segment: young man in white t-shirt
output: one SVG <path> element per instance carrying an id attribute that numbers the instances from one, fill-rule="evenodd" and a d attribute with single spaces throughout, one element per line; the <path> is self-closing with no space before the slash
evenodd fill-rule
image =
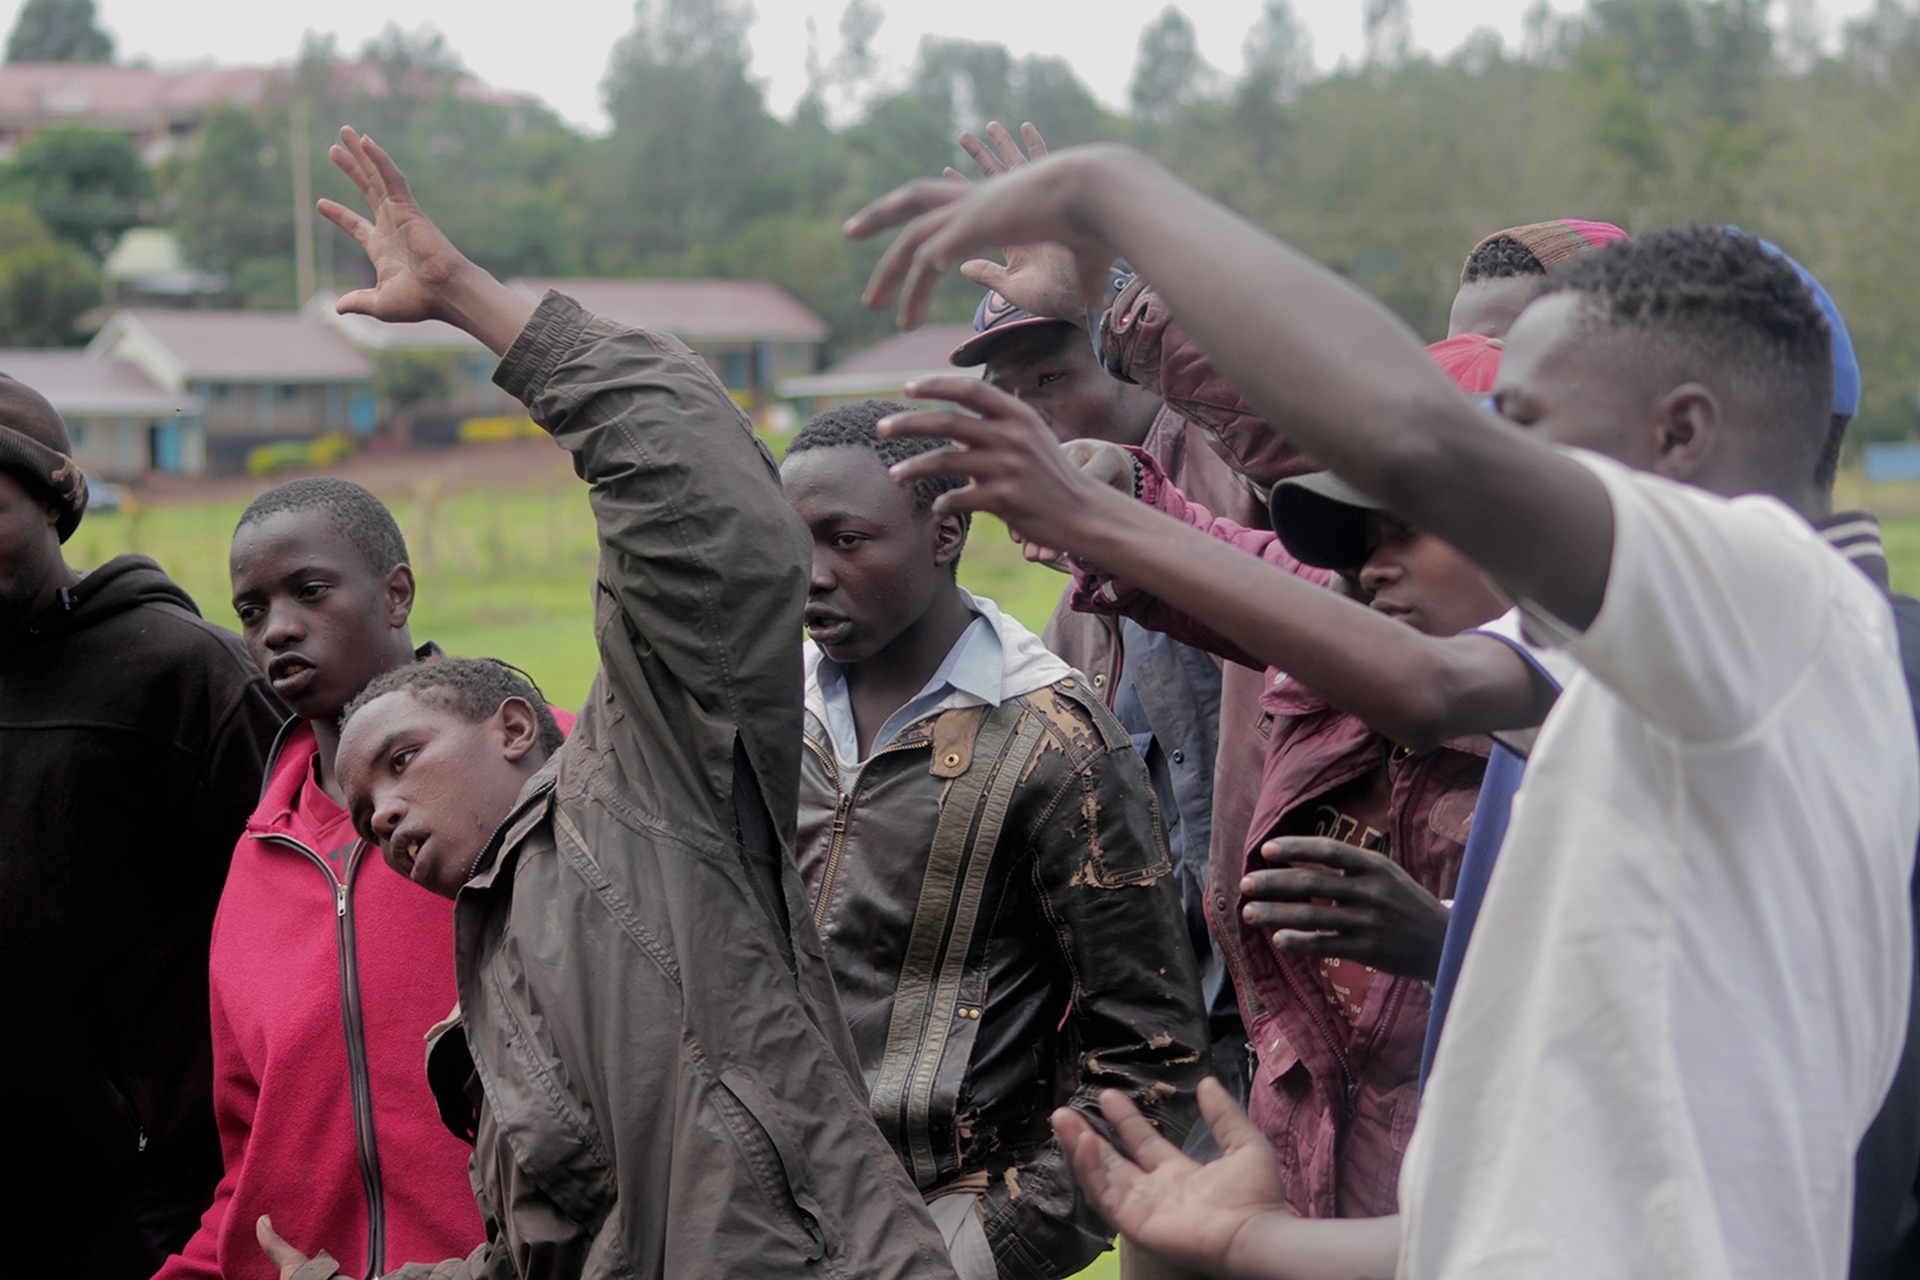
<path id="1" fill-rule="evenodd" d="M 1402 1183 L 1402 1219 L 1313 1224 L 1272 1210 L 1273 1163 L 1217 1089 L 1201 1093 L 1229 1155 L 1202 1170 L 1154 1138 L 1117 1098 L 1109 1111 L 1137 1166 L 1072 1117 L 1058 1122 L 1096 1203 L 1141 1244 L 1214 1271 L 1253 1275 L 1831 1277 L 1845 1272 L 1854 1149 L 1890 1078 L 1903 1035 L 1911 956 L 1905 891 L 1920 814 L 1920 771 L 1889 614 L 1881 596 L 1798 517 L 1827 431 L 1831 374 L 1826 325 L 1793 271 L 1746 238 L 1706 229 L 1661 234 L 1584 259 L 1527 310 L 1510 334 L 1498 390 L 1504 424 L 1473 408 L 1418 358 L 1418 344 L 1375 303 L 1127 151 L 1089 148 L 969 190 L 908 187 L 853 221 L 864 234 L 923 212 L 884 259 L 869 297 L 884 302 L 905 282 L 910 323 L 939 269 L 984 246 L 1066 242 L 1092 289 L 1092 265 L 1122 253 L 1156 284 L 1223 373 L 1299 446 L 1405 519 L 1472 555 L 1582 665 L 1543 730 L 1460 985 Z M 1264 569 L 1077 473 L 1017 406 L 991 389 L 938 378 L 909 389 L 978 413 L 929 411 L 892 424 L 899 434 L 947 434 L 967 450 L 903 463 L 900 479 L 946 471 L 975 481 L 942 499 L 953 510 L 993 510 L 1039 546 L 1064 548 L 1189 611 L 1259 653 Z"/>

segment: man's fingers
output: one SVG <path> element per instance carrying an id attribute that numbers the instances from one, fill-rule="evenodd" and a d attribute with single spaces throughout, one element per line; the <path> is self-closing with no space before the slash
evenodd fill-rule
<path id="1" fill-rule="evenodd" d="M 1243 903 L 1241 913 L 1243 921 L 1257 928 L 1299 932 L 1311 936 L 1326 932 L 1347 933 L 1363 928 L 1375 919 L 1374 913 L 1360 908 L 1308 902 L 1278 902 L 1248 901 Z"/>
<path id="2" fill-rule="evenodd" d="M 361 142 L 375 172 L 381 181 L 385 194 L 390 198 L 413 203 L 409 184 L 395 161 L 373 139 L 362 137 Z"/>
<path id="3" fill-rule="evenodd" d="M 943 170 L 941 175 L 942 179 L 967 185 L 971 185 L 971 180 L 967 176 L 951 166 L 947 166 Z"/>
<path id="4" fill-rule="evenodd" d="M 1024 408 L 1016 397 L 980 378 L 951 375 L 935 375 L 913 379 L 904 390 L 908 396 L 915 399 L 947 401 L 985 416 L 1018 416 Z M 908 415 L 895 414 L 882 423 L 901 422 Z M 883 427 L 881 434 L 889 434 Z"/>
<path id="5" fill-rule="evenodd" d="M 941 179 L 922 179 L 902 186 L 874 200 L 850 217 L 843 225 L 843 231 L 852 239 L 867 239 L 888 229 L 909 223 L 927 212 L 953 202 L 967 194 L 969 188 Z"/>
<path id="6" fill-rule="evenodd" d="M 374 289 L 361 289 L 348 292 L 340 297 L 336 304 L 336 311 L 341 314 L 358 314 L 377 315 L 376 309 L 377 293 Z"/>
<path id="7" fill-rule="evenodd" d="M 1070 1108 L 1061 1107 L 1052 1114 L 1052 1125 L 1090 1202 L 1111 1223 L 1117 1209 L 1124 1200 L 1130 1183 L 1141 1176 L 1138 1170 L 1107 1143 L 1085 1118 Z"/>
<path id="8" fill-rule="evenodd" d="M 1344 902 L 1362 900 L 1365 896 L 1360 889 L 1357 878 L 1324 871 L 1301 868 L 1250 872 L 1240 882 L 1242 897 L 1250 901 L 1302 903 L 1315 898 Z"/>
<path id="9" fill-rule="evenodd" d="M 890 467 L 888 474 L 896 484 L 904 485 L 931 478 L 949 477 L 974 478 L 979 459 L 968 455 L 968 451 L 961 449 L 938 449 L 917 455 Z"/>
<path id="10" fill-rule="evenodd" d="M 1009 168 L 1019 167 L 1027 163 L 1027 159 L 1005 126 L 998 121 L 991 121 L 987 127 L 988 136 L 996 152 L 1005 165 Z"/>
<path id="11" fill-rule="evenodd" d="M 348 234 L 364 248 L 372 230 L 372 224 L 363 216 L 330 199 L 323 198 L 317 203 L 318 212 Z"/>
<path id="12" fill-rule="evenodd" d="M 1003 166 L 990 148 L 976 135 L 969 130 L 960 133 L 958 140 L 960 146 L 974 162 L 983 176 L 990 177 L 1002 171 Z"/>
<path id="13" fill-rule="evenodd" d="M 1115 1089 L 1101 1090 L 1099 1102 L 1102 1113 L 1114 1129 L 1123 1149 L 1141 1168 L 1150 1173 L 1171 1161 L 1185 1159 L 1178 1147 L 1165 1138 L 1125 1093 Z"/>
<path id="14" fill-rule="evenodd" d="M 329 158 L 353 183 L 371 205 L 375 199 L 369 180 L 352 151 L 342 143 L 336 143 L 329 147 Z"/>
<path id="15" fill-rule="evenodd" d="M 290 1267 L 298 1268 L 310 1259 L 276 1233 L 268 1215 L 262 1214 L 256 1222 L 256 1238 L 263 1251 L 273 1264 L 284 1272 Z"/>
<path id="16" fill-rule="evenodd" d="M 1248 1115 L 1216 1077 L 1209 1076 L 1201 1081 L 1196 1094 L 1200 1110 L 1223 1153 L 1230 1155 L 1240 1148 L 1267 1144 L 1267 1140 L 1250 1119 Z"/>
<path id="17" fill-rule="evenodd" d="M 990 290 L 1001 291 L 1001 287 L 1008 274 L 1008 268 L 983 257 L 964 261 L 959 268 L 960 274 L 972 282 Z"/>
<path id="18" fill-rule="evenodd" d="M 362 188 L 375 208 L 388 197 L 389 193 L 377 166 L 373 163 L 367 147 L 368 140 L 350 127 L 343 127 L 340 135 L 342 143 L 353 156 L 363 184 Z"/>
<path id="19" fill-rule="evenodd" d="M 1381 863 L 1389 861 L 1384 855 L 1327 837 L 1295 836 L 1275 838 L 1261 845 L 1261 853 L 1271 863 L 1316 863 L 1350 873 L 1362 873 L 1378 869 Z"/>
<path id="20" fill-rule="evenodd" d="M 1038 129 L 1030 122 L 1022 122 L 1021 133 L 1029 160 L 1038 160 L 1048 155 L 1048 149 Z"/>

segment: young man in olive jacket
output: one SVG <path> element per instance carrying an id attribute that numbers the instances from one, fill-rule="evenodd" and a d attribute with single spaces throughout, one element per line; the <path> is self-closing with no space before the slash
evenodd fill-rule
<path id="1" fill-rule="evenodd" d="M 569 452 L 588 486 L 602 552 L 595 594 L 600 667 L 572 735 L 543 767 L 526 768 L 531 744 L 516 738 L 514 766 L 434 771 L 446 719 L 377 720 L 374 703 L 353 714 L 378 721 L 356 749 L 349 717 L 338 762 L 356 827 L 415 881 L 455 895 L 455 966 L 462 1020 L 440 1032 L 429 1072 L 445 1120 L 474 1139 L 471 1172 L 488 1240 L 464 1260 L 405 1266 L 391 1275 L 458 1277 L 951 1277 L 930 1219 L 867 1112 L 847 1031 L 792 858 L 801 733 L 799 631 L 805 586 L 805 532 L 782 500 L 772 459 L 701 358 L 669 336 L 614 326 L 554 293 L 535 307 L 459 254 L 421 212 L 389 156 L 346 129 L 332 155 L 372 205 L 371 221 L 327 200 L 320 207 L 373 258 L 378 285 L 342 298 L 341 308 L 396 322 L 438 317 L 462 327 L 503 357 L 495 376 Z M 260 1238 L 285 1275 L 331 1273 L 331 1261 L 304 1256 L 326 1241 L 280 1241 L 263 1225 Z M 371 778 L 400 788 L 378 796 Z"/>
<path id="2" fill-rule="evenodd" d="M 894 484 L 885 466 L 925 447 L 880 440 L 874 424 L 905 405 L 865 400 L 822 413 L 792 440 L 782 472 L 786 494 L 814 534 L 808 609 L 806 752 L 802 761 L 799 859 L 881 1127 L 927 1199 L 963 1280 L 1052 1277 L 1077 1271 L 1109 1244 L 1108 1228 L 1084 1201 L 1044 1117 L 1056 1097 L 1090 1113 L 1100 1089 L 1123 1089 L 1177 1140 L 1195 1117 L 1193 1090 L 1209 1067 L 1207 1020 L 1157 805 L 1144 764 L 1098 694 L 1025 628 L 953 580 L 968 525 L 927 509 L 948 483 Z"/>
<path id="3" fill-rule="evenodd" d="M 8 1275 L 67 1275 L 79 1280 L 145 1280 L 192 1232 L 222 1170 L 213 1113 L 207 973 L 209 931 L 235 841 L 259 791 L 264 758 L 284 712 L 236 637 L 201 618 L 193 600 L 148 558 L 121 555 L 83 575 L 66 564 L 62 548 L 86 510 L 86 487 L 58 412 L 37 392 L 0 375 L 0 1028 L 0 1095 L 9 1101 Z"/>

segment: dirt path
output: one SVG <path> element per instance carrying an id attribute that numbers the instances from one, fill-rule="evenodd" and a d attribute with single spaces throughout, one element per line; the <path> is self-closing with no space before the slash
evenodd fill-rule
<path id="1" fill-rule="evenodd" d="M 154 474 L 124 485 L 143 505 L 160 506 L 250 500 L 272 486 L 297 476 L 324 474 L 351 480 L 386 498 L 413 495 L 423 484 L 435 484 L 447 495 L 465 491 L 537 488 L 573 483 L 569 456 L 550 441 L 537 439 L 488 444 L 467 444 L 451 448 L 358 454 L 326 469 L 284 471 L 267 480 L 250 477 L 195 477 Z"/>

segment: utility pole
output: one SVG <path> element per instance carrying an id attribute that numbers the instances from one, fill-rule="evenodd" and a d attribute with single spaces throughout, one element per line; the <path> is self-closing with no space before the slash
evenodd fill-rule
<path id="1" fill-rule="evenodd" d="M 312 298 L 316 285 L 314 225 L 314 206 L 311 177 L 309 107 L 305 85 L 297 85 L 291 104 L 291 147 L 294 210 L 296 283 L 296 306 L 303 307 Z"/>

